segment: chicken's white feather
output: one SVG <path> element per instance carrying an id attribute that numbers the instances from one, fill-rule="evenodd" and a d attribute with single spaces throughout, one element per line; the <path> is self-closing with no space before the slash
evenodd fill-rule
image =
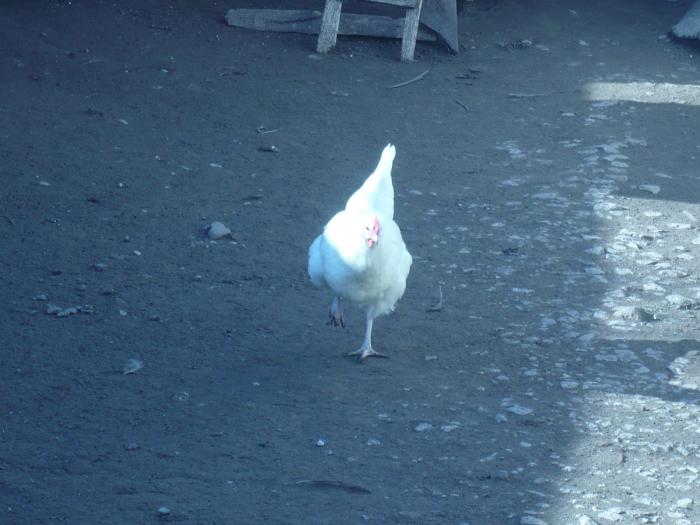
<path id="1" fill-rule="evenodd" d="M 398 225 L 393 221 L 394 205 L 394 195 L 391 173 L 395 152 L 395 147 L 390 144 L 385 147 L 377 168 L 347 202 L 346 208 L 335 215 L 326 225 L 323 233 L 316 238 L 309 249 L 308 272 L 313 283 L 320 286 L 327 285 L 337 296 L 347 298 L 365 308 L 367 313 L 367 334 L 361 350 L 361 358 L 376 354 L 371 347 L 371 336 L 372 322 L 375 317 L 392 311 L 396 302 L 402 297 L 412 262 L 412 258 L 405 245 Z M 366 233 L 377 222 L 379 226 L 376 243 L 368 242 Z M 331 316 L 336 315 L 332 309 Z"/>
<path id="2" fill-rule="evenodd" d="M 389 219 L 393 219 L 394 213 L 394 194 L 391 175 L 394 158 L 396 153 L 395 148 L 392 144 L 388 144 L 383 151 L 377 166 L 373 173 L 367 178 L 363 184 L 348 200 L 346 204 L 346 210 L 352 212 L 374 211 L 379 212 Z"/>

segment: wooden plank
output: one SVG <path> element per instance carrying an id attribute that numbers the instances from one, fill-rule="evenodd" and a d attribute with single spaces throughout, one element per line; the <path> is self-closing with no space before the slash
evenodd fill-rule
<path id="1" fill-rule="evenodd" d="M 388 4 L 402 7 L 411 8 L 415 8 L 419 2 L 416 0 L 364 0 L 366 1 L 376 3 Z"/>
<path id="2" fill-rule="evenodd" d="M 404 22 L 404 28 L 402 40 L 401 61 L 411 61 L 413 60 L 421 12 L 422 0 L 418 0 L 416 7 L 407 10 Z"/>
<path id="3" fill-rule="evenodd" d="M 226 21 L 228 25 L 242 28 L 262 31 L 289 32 L 308 34 L 320 34 L 322 13 L 318 11 L 302 10 L 246 9 L 230 9 L 226 15 Z M 383 38 L 403 38 L 404 20 L 383 16 L 348 14 L 342 14 L 337 34 L 344 35 L 378 37 Z M 417 40 L 433 42 L 437 39 L 432 32 L 419 27 Z"/>
<path id="4" fill-rule="evenodd" d="M 424 0 L 421 13 L 421 23 L 438 34 L 446 43 L 453 53 L 459 53 L 458 20 L 457 13 L 456 0 Z"/>
<path id="5" fill-rule="evenodd" d="M 317 46 L 317 52 L 322 53 L 326 53 L 336 45 L 338 31 L 339 27 L 342 5 L 342 0 L 326 0 L 325 7 L 322 18 L 320 31 Z"/>

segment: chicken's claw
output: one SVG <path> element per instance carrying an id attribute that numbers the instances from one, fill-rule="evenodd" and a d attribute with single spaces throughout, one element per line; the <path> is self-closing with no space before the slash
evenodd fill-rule
<path id="1" fill-rule="evenodd" d="M 329 316 L 328 325 L 345 327 L 344 315 L 342 306 L 339 297 L 335 297 L 332 304 L 330 309 Z"/>
<path id="2" fill-rule="evenodd" d="M 332 312 L 329 314 L 329 318 L 327 324 L 332 326 L 337 327 L 339 326 L 344 328 L 345 326 L 344 317 L 342 313 L 342 312 L 337 316 L 332 313 Z"/>
<path id="3" fill-rule="evenodd" d="M 369 357 L 389 358 L 386 354 L 376 352 L 372 347 L 366 348 L 364 346 L 353 352 L 348 353 L 347 356 L 358 356 L 358 361 L 363 362 Z"/>

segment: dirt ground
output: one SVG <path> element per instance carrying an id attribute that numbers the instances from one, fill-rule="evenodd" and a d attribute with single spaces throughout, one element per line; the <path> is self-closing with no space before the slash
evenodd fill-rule
<path id="1" fill-rule="evenodd" d="M 700 192 L 697 105 L 596 99 L 588 89 L 594 82 L 699 84 L 698 47 L 666 36 L 693 2 L 654 0 L 478 0 L 464 3 L 459 15 L 461 52 L 452 57 L 441 44 L 418 43 L 415 62 L 400 63 L 398 41 L 342 37 L 332 54 L 316 56 L 314 36 L 247 31 L 226 26 L 222 17 L 231 6 L 321 6 L 318 2 L 120 1 L 4 2 L 0 6 L 0 211 L 2 310 L 0 361 L 0 523 L 86 523 L 308 524 L 429 523 L 457 525 L 639 523 L 700 524 L 700 366 L 697 359 L 700 303 Z M 307 282 L 307 246 L 374 166 L 387 142 L 395 143 L 396 217 L 414 261 L 406 294 L 393 314 L 375 322 L 374 346 L 391 357 L 360 364 L 343 356 L 362 342 L 363 312 L 350 308 L 345 331 L 324 325 L 331 296 Z M 209 240 L 203 229 L 214 220 L 231 227 L 235 239 Z M 442 286 L 443 310 L 427 313 Z M 422 81 L 388 89 L 427 70 Z M 135 361 L 143 367 L 123 373 Z"/>

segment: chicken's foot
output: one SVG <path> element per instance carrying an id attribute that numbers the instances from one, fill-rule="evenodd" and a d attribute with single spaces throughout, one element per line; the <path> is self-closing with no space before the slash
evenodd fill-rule
<path id="1" fill-rule="evenodd" d="M 372 348 L 371 339 L 373 322 L 373 318 L 371 317 L 371 313 L 368 312 L 365 338 L 360 348 L 353 352 L 346 354 L 349 356 L 359 356 L 358 360 L 362 362 L 369 357 L 389 358 L 387 355 L 377 352 Z"/>
<path id="2" fill-rule="evenodd" d="M 330 308 L 328 324 L 334 326 L 338 326 L 345 327 L 344 315 L 340 296 L 335 296 Z"/>

